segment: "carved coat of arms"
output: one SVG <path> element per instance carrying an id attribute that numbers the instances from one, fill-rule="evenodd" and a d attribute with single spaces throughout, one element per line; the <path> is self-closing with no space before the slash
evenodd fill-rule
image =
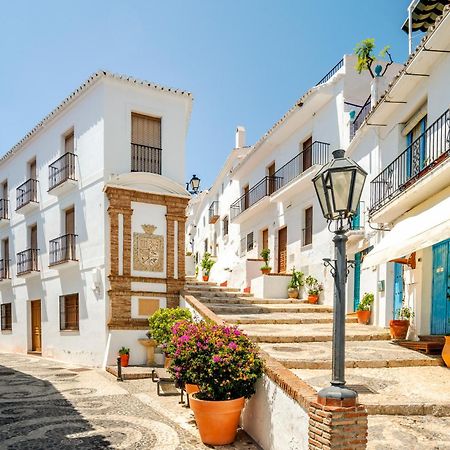
<path id="1" fill-rule="evenodd" d="M 164 272 L 164 236 L 153 234 L 157 227 L 153 225 L 141 225 L 145 233 L 133 233 L 133 269 L 135 270 L 153 272 Z"/>

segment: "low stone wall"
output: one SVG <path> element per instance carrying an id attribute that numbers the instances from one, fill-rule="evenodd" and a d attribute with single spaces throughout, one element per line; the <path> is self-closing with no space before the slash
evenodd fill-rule
<path id="1" fill-rule="evenodd" d="M 284 299 L 288 297 L 287 291 L 289 282 L 291 278 L 291 275 L 280 275 L 261 275 L 251 280 L 251 291 L 256 298 L 279 298 Z"/>

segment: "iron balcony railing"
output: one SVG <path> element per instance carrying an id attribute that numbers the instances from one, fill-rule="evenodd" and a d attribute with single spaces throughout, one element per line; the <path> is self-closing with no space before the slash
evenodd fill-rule
<path id="1" fill-rule="evenodd" d="M 283 187 L 315 164 L 324 164 L 328 162 L 330 153 L 329 150 L 330 144 L 325 142 L 315 141 L 307 148 L 298 154 L 273 174 L 279 180 L 276 184 L 276 188 L 273 192 Z"/>
<path id="2" fill-rule="evenodd" d="M 38 181 L 34 179 L 29 179 L 24 183 L 16 189 L 16 211 L 31 202 L 37 202 Z"/>
<path id="3" fill-rule="evenodd" d="M 322 79 L 315 85 L 318 86 L 322 84 L 327 82 L 328 80 L 332 78 L 332 77 L 339 69 L 343 67 L 344 63 L 344 59 L 341 59 Z"/>
<path id="4" fill-rule="evenodd" d="M 161 174 L 161 168 L 162 166 L 161 161 L 162 153 L 162 149 L 154 147 L 138 144 L 131 143 L 131 172 L 147 172 L 157 174 Z"/>
<path id="5" fill-rule="evenodd" d="M 355 118 L 350 124 L 350 140 L 352 140 L 355 135 L 357 131 L 361 126 L 371 109 L 371 97 L 370 95 Z"/>
<path id="6" fill-rule="evenodd" d="M 73 234 L 67 234 L 54 239 L 49 241 L 49 266 L 55 265 L 70 261 L 76 261 L 76 241 L 77 235 Z"/>
<path id="7" fill-rule="evenodd" d="M 0 220 L 5 219 L 9 219 L 9 200 L 5 199 L 0 199 Z"/>
<path id="8" fill-rule="evenodd" d="M 20 275 L 29 273 L 35 271 L 39 271 L 38 265 L 38 261 L 39 249 L 31 248 L 21 252 L 17 254 L 17 274 Z"/>
<path id="9" fill-rule="evenodd" d="M 211 224 L 216 223 L 219 217 L 219 202 L 217 201 L 213 201 L 210 206 L 209 209 L 209 223 Z"/>
<path id="10" fill-rule="evenodd" d="M 231 220 L 235 219 L 237 216 L 252 206 L 266 196 L 270 195 L 278 189 L 278 185 L 281 181 L 280 177 L 272 176 L 266 176 L 261 180 L 247 192 L 245 193 L 230 206 L 230 212 Z"/>
<path id="11" fill-rule="evenodd" d="M 9 279 L 10 279 L 10 260 L 8 259 L 1 259 L 0 262 L 0 280 Z"/>
<path id="12" fill-rule="evenodd" d="M 49 191 L 65 182 L 66 181 L 71 180 L 76 181 L 76 155 L 73 153 L 65 153 L 65 154 L 52 163 L 49 167 Z"/>
<path id="13" fill-rule="evenodd" d="M 450 157 L 450 110 L 447 110 L 430 126 L 416 139 L 390 164 L 371 182 L 370 187 L 371 200 L 369 214 L 372 215 L 403 192 L 406 189 L 412 185 L 420 178 L 445 160 Z"/>

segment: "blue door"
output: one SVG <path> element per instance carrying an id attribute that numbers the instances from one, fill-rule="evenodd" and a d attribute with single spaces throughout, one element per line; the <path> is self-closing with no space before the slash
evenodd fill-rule
<path id="1" fill-rule="evenodd" d="M 431 326 L 431 334 L 440 335 L 450 334 L 450 239 L 433 245 L 433 266 L 432 289 L 432 303 Z"/>
<path id="2" fill-rule="evenodd" d="M 396 319 L 396 313 L 401 307 L 403 300 L 403 265 L 399 263 L 394 263 L 394 289 L 393 314 L 393 318 Z"/>
<path id="3" fill-rule="evenodd" d="M 361 264 L 361 252 L 357 252 L 359 253 L 356 253 L 354 258 L 355 262 L 354 269 L 354 311 L 356 311 L 360 301 L 360 286 Z"/>

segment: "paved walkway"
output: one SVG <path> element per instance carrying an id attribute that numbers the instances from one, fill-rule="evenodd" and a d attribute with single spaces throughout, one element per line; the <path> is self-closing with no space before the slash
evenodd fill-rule
<path id="1" fill-rule="evenodd" d="M 191 411 L 178 404 L 179 397 L 157 397 L 155 384 L 148 380 L 118 382 L 104 371 L 73 366 L 36 357 L 0 353 L 0 449 L 97 449 L 101 448 L 118 449 L 195 450 L 212 448 L 201 444 Z M 223 449 L 255 450 L 259 448 L 242 432 L 234 446 L 217 447 Z"/>

